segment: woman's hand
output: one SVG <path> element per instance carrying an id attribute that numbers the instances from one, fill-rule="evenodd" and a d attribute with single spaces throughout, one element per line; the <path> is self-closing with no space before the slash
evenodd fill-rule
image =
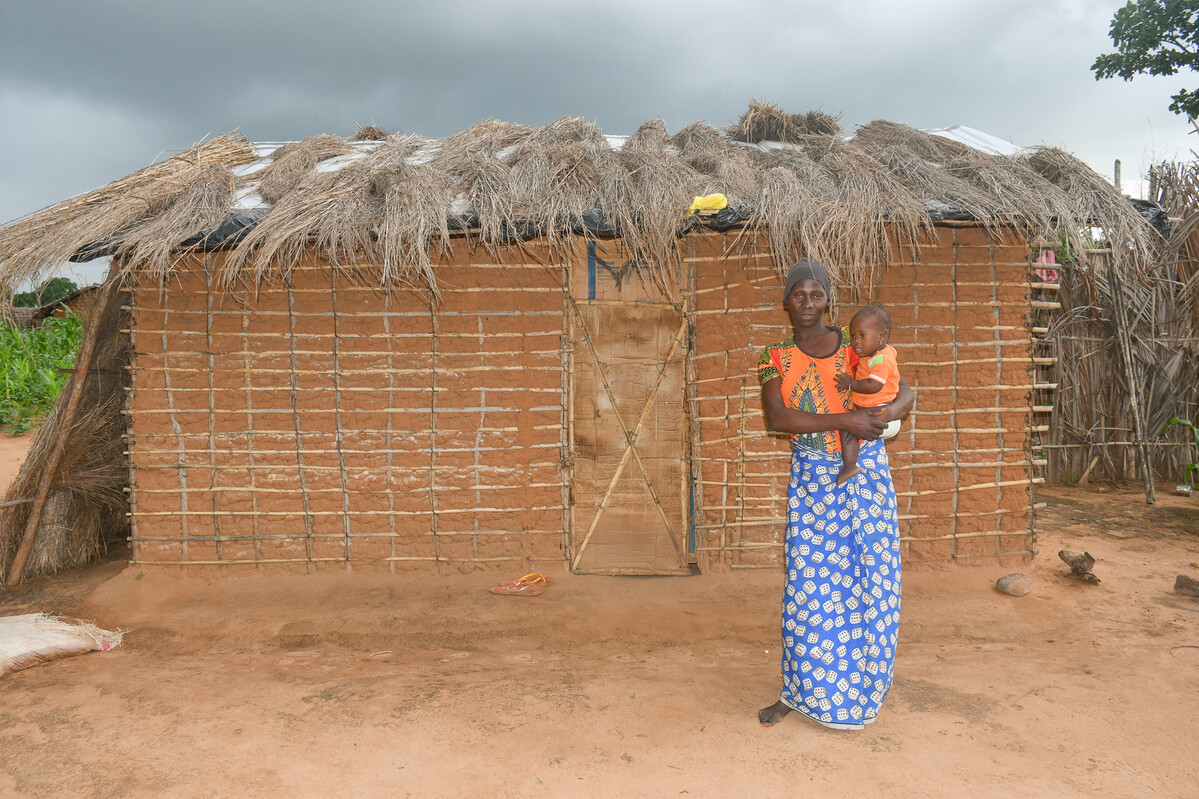
<path id="1" fill-rule="evenodd" d="M 838 425 L 840 429 L 858 438 L 866 440 L 876 440 L 887 427 L 886 406 L 875 408 L 863 408 L 843 414 L 838 417 Z"/>
<path id="2" fill-rule="evenodd" d="M 899 384 L 897 396 L 892 402 L 873 410 L 879 411 L 879 417 L 885 422 L 906 418 L 914 405 L 915 393 L 901 377 Z"/>

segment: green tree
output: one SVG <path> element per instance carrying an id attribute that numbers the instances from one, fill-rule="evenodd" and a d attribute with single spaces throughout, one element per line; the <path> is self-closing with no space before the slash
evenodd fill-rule
<path id="1" fill-rule="evenodd" d="M 1097 79 L 1120 77 L 1127 81 L 1140 74 L 1168 76 L 1183 70 L 1199 71 L 1199 2 L 1195 0 L 1137 0 L 1117 9 L 1108 32 L 1118 52 L 1100 55 L 1091 67 Z M 1170 110 L 1193 119 L 1199 118 L 1199 92 L 1182 89 L 1171 98 Z"/>
<path id="2" fill-rule="evenodd" d="M 78 286 L 71 279 L 60 277 L 54 277 L 46 281 L 39 287 L 38 292 L 39 305 L 46 305 L 57 301 L 78 290 Z"/>
<path id="3" fill-rule="evenodd" d="M 54 277 L 44 282 L 34 291 L 16 293 L 12 297 L 12 306 L 17 307 L 38 307 L 55 302 L 67 296 L 77 290 L 78 286 L 71 279 L 60 277 Z"/>

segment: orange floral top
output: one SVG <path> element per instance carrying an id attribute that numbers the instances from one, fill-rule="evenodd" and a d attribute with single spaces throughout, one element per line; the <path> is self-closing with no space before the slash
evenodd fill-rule
<path id="1" fill-rule="evenodd" d="M 761 385 L 776 377 L 782 378 L 781 393 L 787 407 L 811 413 L 844 413 L 853 408 L 849 390 L 842 391 L 837 388 L 835 377 L 840 372 L 849 373 L 859 359 L 850 347 L 848 329 L 842 326 L 840 346 L 830 357 L 813 358 L 799 348 L 792 337 L 764 348 L 759 359 L 758 374 Z M 832 454 L 840 454 L 840 438 L 836 430 L 791 435 L 792 444 Z"/>

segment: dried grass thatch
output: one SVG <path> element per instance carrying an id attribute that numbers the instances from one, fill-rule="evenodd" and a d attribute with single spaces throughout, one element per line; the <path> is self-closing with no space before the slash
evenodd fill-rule
<path id="1" fill-rule="evenodd" d="M 763 178 L 762 170 L 755 161 L 753 154 L 761 151 L 731 142 L 716 128 L 698 121 L 687 126 L 677 132 L 669 141 L 679 152 L 688 165 L 696 172 L 699 179 L 694 192 L 698 196 L 722 192 L 733 205 L 753 206 L 762 186 Z"/>
<path id="2" fill-rule="evenodd" d="M 435 286 L 428 244 L 435 238 L 445 247 L 449 239 L 450 184 L 443 172 L 426 164 L 413 163 L 416 152 L 429 146 L 428 140 L 412 135 L 393 137 L 336 172 L 310 172 L 292 191 L 281 198 L 264 220 L 249 233 L 226 262 L 223 280 L 229 284 L 239 279 L 246 264 L 253 264 L 255 280 L 271 269 L 288 272 L 314 247 L 324 254 L 333 266 L 355 271 L 381 265 L 383 282 L 413 281 Z"/>
<path id="3" fill-rule="evenodd" d="M 0 229 L 0 281 L 10 287 L 25 283 L 39 284 L 49 272 L 89 245 L 107 241 L 118 234 L 155 218 L 174 207 L 180 211 L 177 201 L 190 193 L 193 198 L 206 192 L 194 184 L 202 177 L 211 174 L 203 168 L 212 165 L 230 168 L 251 162 L 256 158 L 253 146 L 241 136 L 231 133 L 197 145 L 191 149 L 94 190 L 37 212 Z"/>
<path id="4" fill-rule="evenodd" d="M 236 182 L 230 169 L 223 164 L 210 163 L 190 168 L 180 175 L 180 183 L 187 183 L 187 188 L 180 192 L 156 215 L 114 236 L 110 242 L 126 272 L 145 274 L 156 280 L 161 280 L 170 271 L 177 243 L 200 231 L 214 227 L 228 217 L 230 207 L 236 195 Z"/>
<path id="5" fill-rule="evenodd" d="M 258 192 L 266 202 L 274 204 L 294 188 L 323 160 L 351 152 L 353 148 L 342 138 L 327 134 L 322 134 L 299 141 L 282 145 L 272 155 L 272 161 L 262 172 Z"/>
<path id="6" fill-rule="evenodd" d="M 389 138 L 391 134 L 383 128 L 372 124 L 370 125 L 363 125 L 358 128 L 356 132 L 350 139 L 355 142 L 372 141 L 383 141 Z"/>
<path id="7" fill-rule="evenodd" d="M 1104 178 L 1078 159 L 1058 148 L 1041 147 L 1033 149 L 1023 160 L 1034 171 L 1059 189 L 1066 202 L 1073 204 L 1073 225 L 1068 226 L 1071 231 L 1090 226 L 1102 228 L 1104 237 L 1136 276 L 1143 277 L 1147 274 L 1158 243 L 1156 234 L 1132 204 Z"/>
<path id="8" fill-rule="evenodd" d="M 553 255 L 591 228 L 596 210 L 668 294 L 678 257 L 677 236 L 690 223 L 686 213 L 692 197 L 719 191 L 751 212 L 751 224 L 771 237 L 780 268 L 801 252 L 824 258 L 845 284 L 868 290 L 894 242 L 916 242 L 930 231 L 929 208 L 949 208 L 981 220 L 997 235 L 1014 225 L 1030 236 L 1077 232 L 1098 219 L 1111 239 L 1143 265 L 1153 244 L 1137 214 L 1102 179 L 1065 154 L 1047 148 L 1019 158 L 992 155 L 894 123 L 878 121 L 862 127 L 852 141 L 842 139 L 837 118 L 818 110 L 796 115 L 772 105 L 753 102 L 729 135 L 697 122 L 670 136 L 663 120 L 650 120 L 615 150 L 595 124 L 571 116 L 539 128 L 489 120 L 438 142 L 402 135 L 355 147 L 335 136 L 318 136 L 278 148 L 267 167 L 236 182 L 227 168 L 252 158 L 250 146 L 228 136 L 86 196 L 86 203 L 65 203 L 0 231 L 0 275 L 19 280 L 73 254 L 84 243 L 103 240 L 130 271 L 162 278 L 180 242 L 217 223 L 232 205 L 234 192 L 254 188 L 272 206 L 226 260 L 226 280 L 259 279 L 317 252 L 339 268 L 376 271 L 382 281 L 424 284 L 436 292 L 432 262 L 450 243 L 452 226 L 498 253 L 498 245 L 534 235 L 543 237 Z M 318 163 L 343 156 L 339 170 L 316 169 Z M 357 138 L 373 139 L 382 132 L 369 129 Z M 762 148 L 741 142 L 782 141 Z"/>
<path id="9" fill-rule="evenodd" d="M 53 410 L 37 432 L 22 468 L 5 495 L 5 501 L 32 500 L 56 439 L 64 435 L 69 442 L 55 471 L 31 552 L 23 571 L 25 577 L 51 573 L 91 562 L 128 535 L 128 501 L 124 492 L 129 476 L 124 450 L 125 421 L 123 415 L 129 363 L 129 336 L 121 330 L 126 327 L 122 291 L 112 291 L 104 308 L 92 308 L 92 314 L 100 314 L 96 335 L 97 344 L 85 380 L 79 412 L 66 430 L 60 418 L 78 373 L 70 379 Z M 6 578 L 33 506 L 27 502 L 0 509 L 0 588 Z"/>
<path id="10" fill-rule="evenodd" d="M 729 137 L 737 141 L 752 143 L 772 141 L 800 144 L 809 136 L 839 136 L 842 131 L 839 115 L 834 116 L 820 110 L 810 110 L 803 114 L 791 114 L 776 105 L 751 101 L 748 108 L 734 125 L 727 129 Z"/>
<path id="11" fill-rule="evenodd" d="M 919 192 L 923 201 L 939 201 L 969 213 L 989 226 L 996 235 L 1001 234 L 998 224 L 1015 224 L 1025 230 L 1028 236 L 1049 235 L 1059 229 L 1074 227 L 1076 206 L 1063 191 L 1033 170 L 1021 159 L 988 154 L 951 140 L 923 132 L 898 123 L 878 120 L 860 128 L 854 141 L 889 167 L 899 180 Z"/>

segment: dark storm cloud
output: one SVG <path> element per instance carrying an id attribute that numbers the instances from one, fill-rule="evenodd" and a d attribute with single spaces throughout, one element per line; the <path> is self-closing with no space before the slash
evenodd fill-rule
<path id="1" fill-rule="evenodd" d="M 0 166 L 0 221 L 113 179 L 204 136 L 238 128 L 255 140 L 296 139 L 319 132 L 352 133 L 356 123 L 374 123 L 391 130 L 443 136 L 490 117 L 541 125 L 563 115 L 584 115 L 611 133 L 630 132 L 645 119 L 661 115 L 672 130 L 700 118 L 722 126 L 737 116 L 750 98 L 771 100 L 795 111 L 815 107 L 842 114 L 847 128 L 883 117 L 927 128 L 964 123 L 1022 144 L 1064 144 L 1093 164 L 1139 157 L 1150 113 L 1171 142 L 1184 127 L 1164 110 L 1173 84 L 1094 82 L 1088 65 L 1107 45 L 1106 28 L 1118 1 L 996 2 L 720 3 L 547 2 L 430 4 L 297 2 L 268 6 L 215 0 L 201 4 L 67 1 L 5 3 L 0 10 Z"/>

